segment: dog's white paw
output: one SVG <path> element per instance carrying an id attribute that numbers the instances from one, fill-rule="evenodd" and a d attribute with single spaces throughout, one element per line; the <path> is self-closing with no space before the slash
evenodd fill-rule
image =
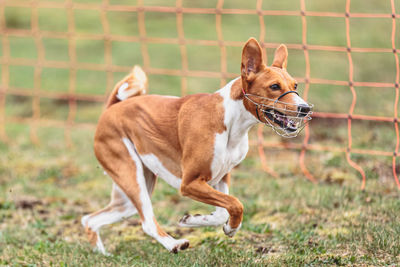
<path id="1" fill-rule="evenodd" d="M 179 239 L 181 240 L 176 240 L 176 244 L 174 246 L 170 251 L 175 254 L 179 252 L 180 251 L 187 249 L 189 246 L 189 241 L 185 239 Z"/>
<path id="2" fill-rule="evenodd" d="M 191 222 L 192 215 L 187 215 L 189 214 L 185 215 L 179 220 L 178 225 L 178 226 L 183 227 L 191 227 L 190 220 Z"/>
<path id="3" fill-rule="evenodd" d="M 231 225 L 230 227 L 229 222 L 228 222 L 223 226 L 223 230 L 226 235 L 230 237 L 233 237 L 236 233 L 241 227 L 241 222 L 237 228 L 231 228 Z"/>
<path id="4" fill-rule="evenodd" d="M 186 215 L 181 218 L 178 223 L 178 226 L 183 227 L 199 227 L 211 225 L 214 225 L 214 222 L 209 218 L 213 218 L 209 215 L 204 215 L 197 214 L 193 215 Z"/>
<path id="5" fill-rule="evenodd" d="M 197 214 L 193 215 L 186 215 L 180 219 L 179 223 L 177 224 L 181 227 L 197 227 L 210 226 L 214 226 L 214 227 L 222 225 L 228 220 L 229 216 L 228 212 L 224 209 L 222 210 L 218 210 L 210 214 L 206 215 Z"/>

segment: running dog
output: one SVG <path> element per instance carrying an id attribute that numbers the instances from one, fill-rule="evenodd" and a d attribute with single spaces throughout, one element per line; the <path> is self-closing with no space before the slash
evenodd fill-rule
<path id="1" fill-rule="evenodd" d="M 281 45 L 277 48 L 272 65 L 267 67 L 263 61 L 262 49 L 256 39 L 252 38 L 245 43 L 242 53 L 241 76 L 231 81 L 221 89 L 212 94 L 197 94 L 180 97 L 153 95 L 146 95 L 147 85 L 147 77 L 140 67 L 135 66 L 132 72 L 115 86 L 106 104 L 107 108 L 100 117 L 95 135 L 94 147 L 95 155 L 107 174 L 113 179 L 111 202 L 103 209 L 83 217 L 81 221 L 86 230 L 90 242 L 102 253 L 106 254 L 99 232 L 102 226 L 114 223 L 138 213 L 144 232 L 154 238 L 168 250 L 175 253 L 189 247 L 189 241 L 184 239 L 175 239 L 164 231 L 157 223 L 150 199 L 157 177 L 164 179 L 168 184 L 178 189 L 182 195 L 216 207 L 215 212 L 207 215 L 186 215 L 178 222 L 181 227 L 222 226 L 224 233 L 232 238 L 241 226 L 243 215 L 243 205 L 236 197 L 229 195 L 230 171 L 244 159 L 248 151 L 248 132 L 251 127 L 261 122 L 272 127 L 278 133 L 287 137 L 296 136 L 310 118 L 311 108 L 296 92 L 297 83 L 286 71 L 288 51 L 285 45 Z"/>

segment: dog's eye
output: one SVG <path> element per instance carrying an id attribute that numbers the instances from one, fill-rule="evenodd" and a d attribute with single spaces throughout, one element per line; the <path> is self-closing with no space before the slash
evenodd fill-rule
<path id="1" fill-rule="evenodd" d="M 280 90 L 281 89 L 279 85 L 280 84 L 272 84 L 270 87 L 271 89 L 275 91 L 276 90 Z"/>
<path id="2" fill-rule="evenodd" d="M 296 90 L 298 85 L 296 83 L 294 86 L 295 91 Z"/>

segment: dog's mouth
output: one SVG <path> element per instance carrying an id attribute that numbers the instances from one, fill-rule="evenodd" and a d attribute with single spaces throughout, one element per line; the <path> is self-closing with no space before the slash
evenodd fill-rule
<path id="1" fill-rule="evenodd" d="M 291 138 L 296 137 L 311 119 L 313 105 L 308 103 L 300 104 L 296 104 L 279 101 L 279 98 L 289 93 L 297 93 L 293 91 L 290 91 L 283 94 L 276 99 L 272 99 L 255 95 L 245 94 L 245 97 L 256 106 L 256 115 L 259 121 L 270 127 L 279 135 L 287 138 Z M 250 98 L 249 96 L 261 98 L 263 100 L 268 100 L 269 104 L 264 104 L 256 101 Z M 261 117 L 258 115 L 262 115 Z"/>
<path id="2" fill-rule="evenodd" d="M 296 132 L 299 128 L 300 123 L 302 119 L 298 117 L 289 116 L 278 111 L 274 109 L 266 109 L 268 110 L 263 110 L 264 115 L 271 121 L 279 126 L 279 127 L 287 132 L 291 133 Z"/>

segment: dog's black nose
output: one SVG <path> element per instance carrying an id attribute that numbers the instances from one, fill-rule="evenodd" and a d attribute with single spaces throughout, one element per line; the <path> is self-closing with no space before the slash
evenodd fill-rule
<path id="1" fill-rule="evenodd" d="M 298 107 L 298 112 L 299 116 L 303 117 L 307 115 L 311 110 L 310 106 L 306 104 L 300 104 Z"/>

